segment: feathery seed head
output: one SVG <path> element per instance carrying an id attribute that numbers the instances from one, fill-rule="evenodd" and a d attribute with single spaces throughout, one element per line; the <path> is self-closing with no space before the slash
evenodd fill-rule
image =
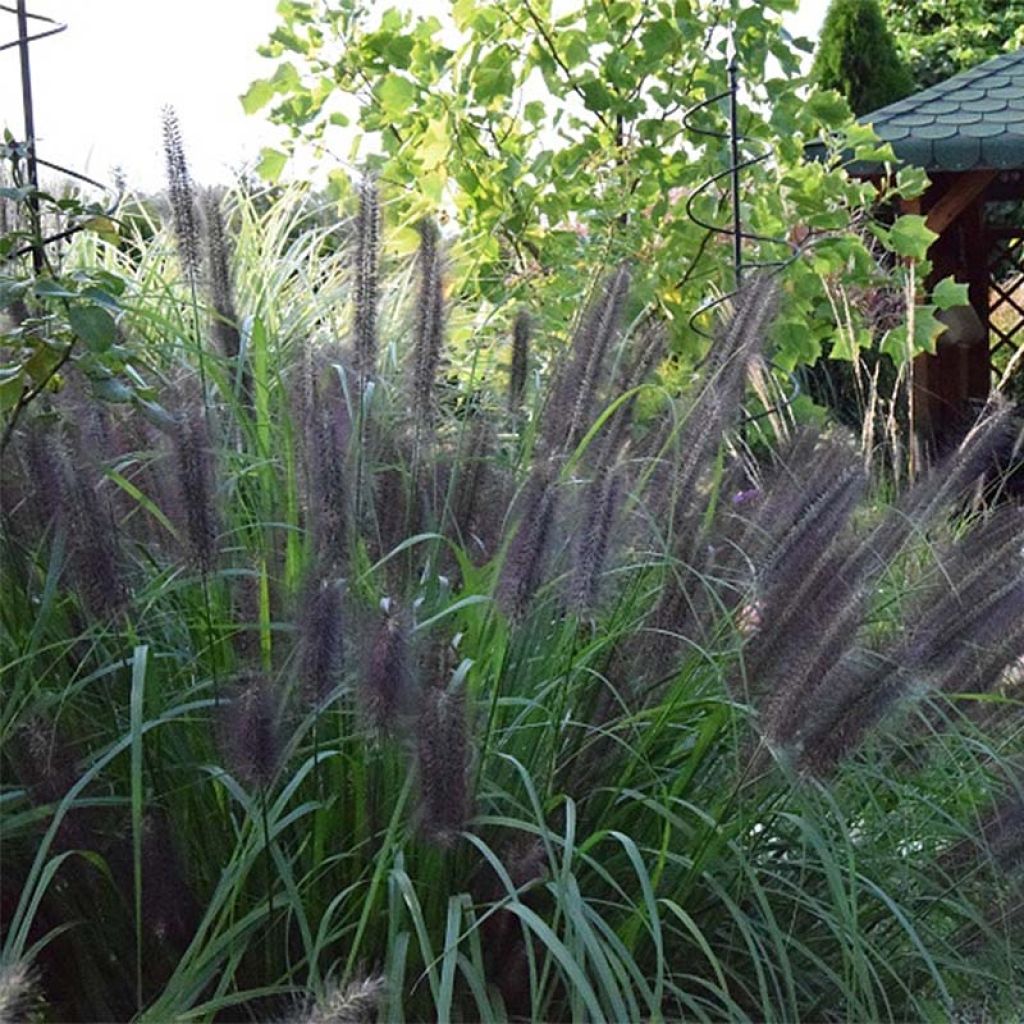
<path id="1" fill-rule="evenodd" d="M 215 499 L 215 475 L 212 452 L 202 409 L 194 407 L 179 415 L 175 428 L 175 448 L 180 505 L 184 518 L 185 533 L 190 561 L 205 574 L 213 571 L 217 556 L 218 521 Z"/>
<path id="2" fill-rule="evenodd" d="M 198 906 L 188 881 L 170 823 L 165 812 L 159 808 L 150 808 L 143 817 L 141 850 L 143 887 L 142 892 L 143 922 L 148 932 L 158 943 L 167 944 L 177 950 L 182 950 L 192 938 L 198 919 Z"/>
<path id="3" fill-rule="evenodd" d="M 33 972 L 26 962 L 19 960 L 12 963 L 0 964 L 0 1024 L 20 1024 L 35 1018 L 32 1012 L 37 997 Z"/>
<path id="4" fill-rule="evenodd" d="M 587 490 L 582 527 L 577 541 L 573 566 L 570 601 L 576 615 L 584 615 L 594 607 L 607 557 L 612 531 L 619 513 L 623 489 L 622 475 L 613 469 L 608 472 L 602 472 L 593 480 Z"/>
<path id="5" fill-rule="evenodd" d="M 214 313 L 213 332 L 221 353 L 231 361 L 239 356 L 240 342 L 237 311 L 235 307 L 227 235 L 218 194 L 214 189 L 204 189 L 199 196 L 202 215 L 204 250 L 206 260 L 206 281 Z"/>
<path id="6" fill-rule="evenodd" d="M 163 143 L 173 227 L 182 269 L 189 284 L 193 286 L 197 285 L 201 276 L 201 241 L 192 180 L 188 168 L 179 121 L 174 109 L 168 105 L 162 111 Z"/>
<path id="7" fill-rule="evenodd" d="M 355 369 L 361 385 L 375 374 L 377 359 L 377 314 L 379 283 L 379 257 L 380 211 L 376 180 L 367 174 L 361 181 L 359 187 L 359 204 L 356 224 L 354 308 L 354 339 Z"/>
<path id="8" fill-rule="evenodd" d="M 468 782 L 469 748 L 464 691 L 428 686 L 423 690 L 420 716 L 417 724 L 418 744 L 418 775 L 421 801 L 420 810 L 424 834 L 431 841 L 443 847 L 453 847 L 470 816 L 470 798 Z"/>
<path id="9" fill-rule="evenodd" d="M 513 326 L 512 350 L 509 368 L 509 385 L 508 396 L 510 413 L 518 413 L 523 403 L 528 375 L 529 347 L 532 330 L 532 319 L 528 311 L 522 309 L 517 312 Z"/>
<path id="10" fill-rule="evenodd" d="M 542 437 L 545 451 L 550 454 L 571 451 L 576 447 L 589 426 L 594 400 L 603 382 L 607 352 L 617 334 L 629 289 L 630 277 L 625 267 L 620 267 L 603 281 L 585 310 L 574 334 L 571 345 L 555 375 L 542 424 Z"/>
<path id="11" fill-rule="evenodd" d="M 235 629 L 232 640 L 239 662 L 246 667 L 256 667 L 260 661 L 260 575 L 255 571 L 249 571 L 232 578 L 232 610 Z"/>
<path id="12" fill-rule="evenodd" d="M 269 681 L 261 674 L 252 673 L 244 678 L 235 696 L 224 709 L 222 723 L 222 739 L 224 754 L 233 773 L 243 784 L 255 788 L 263 788 L 271 782 L 276 774 L 281 751 L 278 720 L 279 700 Z"/>
<path id="13" fill-rule="evenodd" d="M 545 556 L 552 529 L 557 502 L 557 491 L 552 481 L 550 468 L 543 464 L 535 468 L 525 490 L 522 515 L 517 523 L 502 566 L 497 589 L 497 600 L 508 616 L 515 619 L 523 615 L 542 581 Z"/>
<path id="14" fill-rule="evenodd" d="M 444 325 L 444 302 L 442 268 L 439 250 L 440 233 L 433 220 L 423 220 L 419 226 L 421 240 L 418 258 L 420 279 L 415 322 L 411 400 L 416 424 L 427 424 L 432 419 L 436 376 L 442 353 Z"/>
<path id="15" fill-rule="evenodd" d="M 341 574 L 347 561 L 347 516 L 346 463 L 351 434 L 351 422 L 346 404 L 332 374 L 328 374 L 323 387 L 314 387 L 311 415 L 310 464 L 312 506 L 310 513 L 318 558 L 327 570 Z"/>
<path id="16" fill-rule="evenodd" d="M 343 656 L 341 584 L 338 580 L 315 575 L 307 586 L 303 599 L 299 628 L 299 645 L 298 672 L 303 691 L 309 701 L 318 704 L 335 688 L 340 678 Z"/>
<path id="17" fill-rule="evenodd" d="M 371 1024 L 376 1020 L 385 991 L 385 979 L 380 976 L 357 979 L 343 987 L 335 985 L 328 988 L 322 998 L 316 1001 L 313 1007 L 298 1019 L 296 1024 Z"/>
<path id="18" fill-rule="evenodd" d="M 382 732 L 392 732 L 408 701 L 412 677 L 407 629 L 402 613 L 396 609 L 389 611 L 380 623 L 370 647 L 363 681 L 362 694 L 365 711 L 372 725 Z"/>

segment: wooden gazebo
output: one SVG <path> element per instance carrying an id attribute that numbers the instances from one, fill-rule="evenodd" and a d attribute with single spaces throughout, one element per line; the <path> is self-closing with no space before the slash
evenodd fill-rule
<path id="1" fill-rule="evenodd" d="M 1024 49 L 999 56 L 914 95 L 864 116 L 882 140 L 890 143 L 899 161 L 924 168 L 932 184 L 920 199 L 904 203 L 904 212 L 921 213 L 939 237 L 929 252 L 934 268 L 925 287 L 948 275 L 968 285 L 969 299 L 980 325 L 973 338 L 951 329 L 940 339 L 937 356 L 923 355 L 915 365 L 915 401 L 919 427 L 934 437 L 956 429 L 973 403 L 988 396 L 992 381 L 994 357 L 1008 346 L 1024 345 L 1024 216 L 1015 214 L 1024 195 Z M 876 177 L 878 168 L 851 168 L 865 178 Z"/>

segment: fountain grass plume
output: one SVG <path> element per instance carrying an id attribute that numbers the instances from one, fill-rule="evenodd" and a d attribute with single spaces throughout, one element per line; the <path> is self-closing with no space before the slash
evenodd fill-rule
<path id="1" fill-rule="evenodd" d="M 259 573 L 253 568 L 233 576 L 231 581 L 232 617 L 234 628 L 232 642 L 238 663 L 244 668 L 256 668 L 261 662 L 260 608 L 261 602 L 260 589 L 261 583 Z"/>
<path id="2" fill-rule="evenodd" d="M 192 404 L 177 416 L 174 430 L 179 512 L 184 520 L 184 533 L 190 562 L 206 575 L 215 568 L 218 556 L 219 517 L 216 506 L 216 473 L 210 438 L 208 434 L 206 416 L 198 405 Z"/>
<path id="3" fill-rule="evenodd" d="M 383 733 L 393 733 L 409 703 L 413 681 L 409 634 L 404 614 L 399 609 L 391 607 L 379 622 L 369 647 L 360 690 L 361 700 L 367 719 L 376 730 Z"/>
<path id="4" fill-rule="evenodd" d="M 603 379 L 607 353 L 618 331 L 629 288 L 629 272 L 621 266 L 602 281 L 585 309 L 575 330 L 569 347 L 555 373 L 543 415 L 541 430 L 544 451 L 549 454 L 571 452 L 578 444 L 589 425 L 594 402 Z"/>
<path id="5" fill-rule="evenodd" d="M 194 288 L 201 279 L 202 265 L 201 254 L 202 250 L 200 230 L 196 207 L 194 186 L 188 168 L 179 120 L 173 107 L 165 106 L 162 112 L 163 145 L 173 228 L 181 267 L 187 281 Z"/>
<path id="6" fill-rule="evenodd" d="M 532 317 L 526 309 L 520 309 L 516 314 L 513 324 L 511 357 L 509 365 L 508 396 L 509 411 L 514 415 L 520 412 L 525 396 L 529 365 L 529 355 L 530 341 L 533 329 Z"/>
<path id="7" fill-rule="evenodd" d="M 368 175 L 361 179 L 358 189 L 358 207 L 354 255 L 354 303 L 353 336 L 354 365 L 361 388 L 376 372 L 378 340 L 377 335 L 377 324 L 379 293 L 380 208 L 376 181 Z"/>
<path id="8" fill-rule="evenodd" d="M 340 681 L 343 662 L 343 618 L 341 582 L 316 572 L 307 583 L 303 597 L 298 625 L 299 633 L 298 677 L 306 700 L 316 704 L 321 703 Z"/>
<path id="9" fill-rule="evenodd" d="M 212 324 L 213 334 L 220 351 L 225 358 L 232 361 L 238 358 L 240 350 L 240 335 L 238 327 L 238 316 L 235 304 L 227 235 L 218 192 L 212 189 L 204 189 L 200 194 L 200 208 L 202 216 L 203 237 L 206 272 L 205 279 L 214 314 Z"/>
<path id="10" fill-rule="evenodd" d="M 440 233 L 433 220 L 424 220 L 419 224 L 420 244 L 418 255 L 419 283 L 416 305 L 412 369 L 410 383 L 410 398 L 413 417 L 418 429 L 432 421 L 434 410 L 436 377 L 442 354 L 444 329 L 444 303 L 441 255 L 439 249 Z"/>
<path id="11" fill-rule="evenodd" d="M 868 612 L 867 599 L 872 587 L 913 535 L 920 534 L 967 492 L 982 472 L 1009 429 L 1005 405 L 997 401 L 984 413 L 959 448 L 919 480 L 863 537 L 837 540 L 796 579 L 780 573 L 781 588 L 776 589 L 777 598 L 764 600 L 763 627 L 744 651 L 743 673 L 748 684 L 767 696 L 768 704 L 762 711 L 762 728 L 780 744 L 795 731 L 803 708 L 811 692 L 848 651 Z M 853 746 L 899 695 L 901 687 L 893 683 L 865 702 L 861 709 L 862 728 L 846 730 L 851 743 L 839 744 L 840 752 Z M 857 703 L 850 676 L 844 676 L 840 689 L 851 706 Z M 908 650 L 895 660 L 913 657 Z"/>
<path id="12" fill-rule="evenodd" d="M 622 475 L 613 468 L 601 471 L 588 485 L 584 499 L 583 520 L 575 547 L 570 586 L 570 607 L 579 616 L 585 615 L 596 606 L 602 574 L 606 564 L 613 529 L 620 511 L 624 486 Z"/>
<path id="13" fill-rule="evenodd" d="M 183 950 L 192 938 L 199 920 L 198 905 L 190 885 L 171 824 L 165 812 L 160 807 L 150 807 L 143 816 L 141 846 L 143 923 L 147 932 L 158 944 L 179 952 Z"/>
<path id="14" fill-rule="evenodd" d="M 39 1010 L 37 993 L 36 976 L 27 962 L 20 960 L 14 962 L 0 964 L 0 1024 L 28 1024 L 32 1021 L 46 1019 L 42 1016 L 36 1016 Z"/>
<path id="15" fill-rule="evenodd" d="M 944 557 L 940 581 L 920 594 L 903 632 L 883 650 L 859 652 L 855 645 L 866 611 L 863 579 L 846 584 L 845 601 L 824 610 L 822 601 L 814 602 L 820 617 L 819 628 L 832 644 L 819 640 L 814 656 L 793 670 L 792 659 L 780 659 L 762 715 L 762 730 L 774 746 L 796 749 L 799 761 L 818 775 L 829 774 L 898 704 L 934 691 L 985 692 L 997 686 L 1007 666 L 1024 652 L 1024 566 L 1021 559 L 1021 518 L 1017 510 L 1003 509 L 960 539 Z"/>
<path id="16" fill-rule="evenodd" d="M 97 446 L 79 437 L 77 442 L 58 426 L 47 428 L 37 422 L 29 425 L 25 438 L 23 461 L 28 485 L 22 515 L 41 534 L 52 521 L 66 532 L 68 574 L 85 608 L 96 620 L 107 620 L 123 611 L 131 592 L 121 540 L 121 533 L 105 478 L 105 470 L 96 458 Z M 6 479 L 3 488 L 6 498 L 16 488 Z"/>
<path id="17" fill-rule="evenodd" d="M 734 312 L 727 324 L 719 332 L 704 363 L 696 397 L 689 409 L 676 448 L 680 457 L 674 468 L 676 490 L 683 505 L 676 512 L 681 512 L 695 501 L 699 482 L 711 465 L 726 431 L 738 423 L 747 371 L 751 359 L 760 354 L 768 340 L 768 333 L 777 311 L 779 299 L 778 279 L 763 273 L 750 278 L 733 300 Z M 676 515 L 679 522 L 685 522 L 686 515 Z"/>
<path id="18" fill-rule="evenodd" d="M 325 381 L 314 383 L 310 421 L 311 436 L 308 440 L 312 500 L 309 512 L 317 556 L 325 570 L 337 574 L 343 572 L 347 559 L 349 516 L 349 496 L 346 485 L 346 466 L 352 427 L 347 405 L 333 374 L 328 374 Z"/>
<path id="19" fill-rule="evenodd" d="M 282 747 L 279 725 L 280 698 L 267 677 L 258 672 L 249 672 L 242 676 L 234 696 L 222 710 L 220 726 L 222 750 L 229 768 L 241 783 L 255 789 L 264 789 L 273 781 L 279 765 Z"/>
<path id="20" fill-rule="evenodd" d="M 417 772 L 420 799 L 419 810 L 422 830 L 427 839 L 445 848 L 453 847 L 470 816 L 469 765 L 469 741 L 464 691 L 427 685 L 421 695 L 421 707 L 416 724 L 417 738 Z"/>
<path id="21" fill-rule="evenodd" d="M 471 546 L 466 542 L 474 535 L 479 541 L 481 532 L 477 520 L 487 515 L 481 506 L 488 496 L 491 464 L 495 442 L 495 431 L 487 415 L 475 409 L 471 414 L 470 421 L 463 429 L 460 448 L 452 484 L 451 518 L 457 536 L 461 538 L 466 547 Z"/>
<path id="22" fill-rule="evenodd" d="M 558 498 L 552 467 L 545 460 L 536 464 L 522 496 L 522 513 L 512 528 L 513 532 L 502 563 L 496 593 L 498 603 L 509 617 L 517 619 L 522 617 L 543 580 L 543 574 Z"/>
<path id="23" fill-rule="evenodd" d="M 295 1024 L 370 1024 L 379 1019 L 378 1015 L 386 990 L 386 981 L 381 975 L 363 978 L 357 978 L 344 986 L 336 985 L 328 986 L 323 995 L 312 1007 L 295 1018 Z"/>

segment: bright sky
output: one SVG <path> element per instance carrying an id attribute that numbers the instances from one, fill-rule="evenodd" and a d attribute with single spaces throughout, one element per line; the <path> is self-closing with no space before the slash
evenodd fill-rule
<path id="1" fill-rule="evenodd" d="M 265 76 L 274 65 L 255 53 L 276 25 L 275 0 L 73 0 L 30 0 L 29 8 L 70 25 L 66 32 L 31 45 L 31 59 L 39 156 L 107 181 L 115 164 L 123 167 L 133 188 L 158 189 L 163 181 L 160 117 L 162 106 L 172 104 L 177 110 L 193 176 L 204 185 L 228 179 L 232 168 L 254 160 L 262 147 L 280 138 L 281 130 L 269 125 L 261 114 L 245 116 L 237 99 L 253 79 Z M 17 138 L 23 135 L 18 49 L 0 51 L 0 127 L 8 127 Z M 791 33 L 816 38 L 828 0 L 801 0 L 800 12 L 786 19 Z M 17 37 L 16 17 L 0 12 L 0 43 Z M 418 0 L 416 10 L 445 5 L 442 0 Z M 395 0 L 380 0 L 389 7 Z"/>

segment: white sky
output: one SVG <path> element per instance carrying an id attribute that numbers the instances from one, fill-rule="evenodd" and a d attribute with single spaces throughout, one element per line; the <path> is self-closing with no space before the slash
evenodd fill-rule
<path id="1" fill-rule="evenodd" d="M 228 179 L 232 168 L 254 160 L 262 147 L 280 139 L 282 130 L 268 124 L 262 113 L 246 117 L 238 100 L 253 79 L 266 76 L 275 66 L 255 52 L 277 24 L 274 0 L 32 0 L 28 8 L 69 24 L 66 32 L 31 45 L 33 91 L 39 156 L 107 181 L 115 164 L 123 167 L 133 188 L 158 189 L 163 183 L 160 111 L 168 103 L 177 109 L 192 174 L 203 185 Z M 17 139 L 23 136 L 18 49 L 0 52 L 0 127 L 8 127 Z M 801 0 L 800 12 L 785 19 L 791 33 L 816 38 L 829 0 Z M 0 43 L 17 37 L 16 17 L 0 12 Z M 442 0 L 418 0 L 417 10 L 446 5 Z M 383 6 L 393 6 L 396 0 L 381 0 Z"/>

